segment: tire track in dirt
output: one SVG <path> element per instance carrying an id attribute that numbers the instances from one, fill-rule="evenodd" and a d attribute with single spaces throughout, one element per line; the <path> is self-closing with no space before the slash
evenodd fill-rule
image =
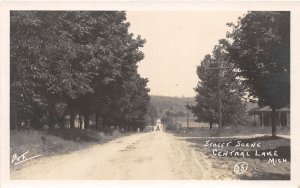
<path id="1" fill-rule="evenodd" d="M 220 179 L 226 179 L 232 177 L 231 172 L 221 169 L 214 168 L 213 161 L 200 151 L 196 151 L 192 145 L 182 139 L 170 134 L 163 132 L 151 132 L 149 133 L 142 133 L 120 138 L 102 145 L 98 145 L 91 148 L 75 152 L 68 154 L 38 159 L 18 171 L 12 171 L 11 174 L 12 179 L 89 179 L 105 180 L 108 179 L 114 180 L 137 179 L 163 179 L 167 180 L 178 179 L 195 179 L 199 180 Z"/>

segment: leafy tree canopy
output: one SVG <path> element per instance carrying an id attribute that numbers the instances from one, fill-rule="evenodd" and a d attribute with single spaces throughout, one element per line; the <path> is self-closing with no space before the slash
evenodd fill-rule
<path id="1" fill-rule="evenodd" d="M 231 60 L 239 71 L 239 76 L 243 77 L 244 79 L 243 83 L 248 89 L 250 95 L 258 99 L 260 105 L 268 105 L 274 108 L 279 108 L 290 104 L 290 12 L 276 11 L 267 12 L 263 11 L 251 11 L 242 18 L 240 18 L 237 25 L 229 24 L 234 30 L 227 36 L 233 40 L 233 42 L 229 50 L 229 55 Z"/>

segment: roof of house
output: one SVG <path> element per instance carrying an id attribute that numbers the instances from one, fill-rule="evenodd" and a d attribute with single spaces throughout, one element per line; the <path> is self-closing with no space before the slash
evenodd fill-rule
<path id="1" fill-rule="evenodd" d="M 250 114 L 256 114 L 262 112 L 271 112 L 272 110 L 269 106 L 266 106 L 262 107 L 257 107 L 252 109 L 247 112 Z M 282 107 L 284 108 L 276 109 L 276 112 L 290 112 L 290 108 L 288 107 Z"/>

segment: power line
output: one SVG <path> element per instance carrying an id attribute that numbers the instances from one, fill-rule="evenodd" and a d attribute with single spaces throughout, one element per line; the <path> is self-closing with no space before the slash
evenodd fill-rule
<path id="1" fill-rule="evenodd" d="M 186 117 L 187 115 L 187 132 L 189 129 L 189 111 L 188 106 L 189 108 L 190 101 L 185 101 L 186 105 L 186 111 L 187 109 L 186 115 L 187 113 Z"/>
<path id="2" fill-rule="evenodd" d="M 217 67 L 204 67 L 204 69 L 213 69 L 218 70 L 217 79 L 217 85 L 218 101 L 218 119 L 219 127 L 223 127 L 222 124 L 222 113 L 221 111 L 222 105 L 220 91 L 220 78 L 219 73 L 221 69 L 228 69 L 231 67 L 220 67 L 220 63 L 221 62 L 217 61 Z"/>

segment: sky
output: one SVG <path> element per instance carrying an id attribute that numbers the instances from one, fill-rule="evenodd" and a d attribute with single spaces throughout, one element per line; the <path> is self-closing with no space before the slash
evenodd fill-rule
<path id="1" fill-rule="evenodd" d="M 141 76 L 149 79 L 148 87 L 150 88 L 150 95 L 156 95 L 186 97 L 192 97 L 197 94 L 193 91 L 199 80 L 196 73 L 196 69 L 206 54 L 210 54 L 217 43 L 218 45 L 218 40 L 226 37 L 226 32 L 231 30 L 225 24 L 231 22 L 236 23 L 239 16 L 242 16 L 246 12 L 214 12 L 210 11 L 188 12 L 181 11 L 177 12 L 166 11 L 162 12 L 156 11 L 129 11 L 127 14 L 127 21 L 131 23 L 129 31 L 136 35 L 140 35 L 147 41 L 144 47 L 140 50 L 144 52 L 145 58 L 139 64 L 138 71 Z"/>

